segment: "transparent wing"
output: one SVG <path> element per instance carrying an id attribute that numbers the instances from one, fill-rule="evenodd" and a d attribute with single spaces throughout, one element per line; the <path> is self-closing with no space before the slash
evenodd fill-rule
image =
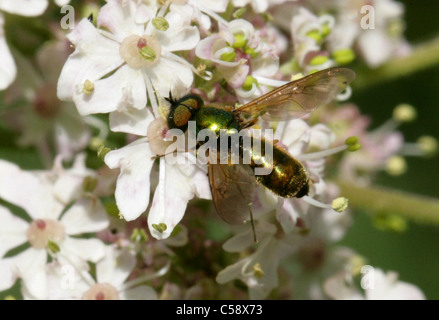
<path id="1" fill-rule="evenodd" d="M 264 95 L 233 111 L 239 114 L 241 119 L 245 122 L 249 122 L 261 116 L 265 120 L 283 121 L 302 117 L 315 109 L 321 105 L 325 105 L 334 99 L 340 93 L 345 90 L 350 83 L 355 79 L 355 72 L 347 68 L 336 67 L 317 72 L 295 81 L 293 81 L 275 89 Z"/>
<path id="2" fill-rule="evenodd" d="M 228 223 L 233 224 L 241 224 L 249 219 L 249 208 L 253 199 L 255 180 L 253 172 L 249 166 L 238 164 L 234 165 L 222 164 L 209 164 L 208 169 L 209 180 L 214 204 L 219 216 Z"/>

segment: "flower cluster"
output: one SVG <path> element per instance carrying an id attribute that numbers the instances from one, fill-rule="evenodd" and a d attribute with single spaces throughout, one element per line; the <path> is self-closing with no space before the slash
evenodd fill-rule
<path id="1" fill-rule="evenodd" d="M 67 33 L 52 29 L 53 37 L 35 51 L 37 59 L 31 63 L 18 54 L 13 57 L 6 43 L 3 15 L 0 11 L 0 90 L 8 88 L 3 97 L 7 108 L 2 118 L 10 130 L 20 133 L 17 142 L 21 147 L 35 147 L 47 169 L 25 170 L 10 161 L 0 160 L 0 291 L 8 290 L 20 279 L 20 295 L 27 299 L 85 299 L 266 298 L 341 299 L 423 299 L 423 294 L 417 287 L 398 280 L 396 273 L 377 270 L 371 286 L 363 273 L 362 290 L 354 285 L 366 262 L 354 250 L 336 245 L 344 236 L 352 221 L 351 212 L 335 181 L 340 177 L 366 185 L 370 184 L 374 173 L 384 169 L 398 175 L 397 160 L 400 154 L 426 154 L 435 150 L 435 139 L 426 136 L 416 145 L 406 143 L 396 128 L 399 123 L 410 120 L 411 106 L 403 105 L 396 108 L 394 118 L 380 128 L 368 133 L 368 119 L 352 104 L 326 109 L 310 116 L 278 122 L 260 119 L 255 127 L 270 129 L 276 148 L 288 153 L 303 165 L 309 177 L 309 192 L 302 198 L 281 198 L 257 183 L 250 205 L 251 222 L 233 227 L 215 219 L 208 165 L 197 162 L 189 147 L 177 153 L 174 164 L 167 161 L 168 149 L 174 142 L 168 119 L 174 102 L 188 94 L 198 95 L 206 104 L 239 107 L 288 82 L 330 67 L 351 65 L 359 59 L 372 68 L 383 64 L 396 55 L 409 55 L 411 50 L 403 36 L 403 5 L 392 0 L 322 2 L 318 1 L 256 0 L 172 0 L 164 1 L 108 0 L 92 14 L 77 15 L 76 27 Z M 0 10 L 25 16 L 38 16 L 47 9 L 48 0 L 25 1 L 1 1 Z M 349 99 L 349 87 L 337 100 Z M 248 289 L 235 286 L 237 279 Z M 328 165 L 336 175 L 328 176 Z M 60 7 L 69 1 L 55 1 Z M 83 10 L 91 10 L 92 6 L 84 4 Z"/>

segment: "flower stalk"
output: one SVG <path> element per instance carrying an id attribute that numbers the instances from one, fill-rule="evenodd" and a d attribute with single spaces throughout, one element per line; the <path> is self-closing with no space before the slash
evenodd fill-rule
<path id="1" fill-rule="evenodd" d="M 392 214 L 396 214 L 402 217 L 421 224 L 434 225 L 439 225 L 439 200 L 406 192 L 386 188 L 377 186 L 371 186 L 363 187 L 351 182 L 339 180 L 337 182 L 343 195 L 350 199 L 350 205 L 354 207 L 361 207 L 366 209 L 370 212 L 375 212 Z"/>
<path id="2" fill-rule="evenodd" d="M 406 57 L 389 60 L 387 63 L 376 69 L 364 68 L 364 70 L 357 69 L 358 73 L 361 74 L 352 85 L 355 90 L 363 90 L 372 86 L 374 86 L 402 77 L 439 65 L 439 37 L 428 42 L 421 44 L 416 47 L 414 47 L 412 53 Z"/>

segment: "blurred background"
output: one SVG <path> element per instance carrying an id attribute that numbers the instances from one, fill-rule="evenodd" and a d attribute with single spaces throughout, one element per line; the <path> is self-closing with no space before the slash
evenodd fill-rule
<path id="1" fill-rule="evenodd" d="M 367 258 L 367 263 L 375 267 L 379 267 L 385 270 L 397 270 L 400 275 L 400 279 L 418 285 L 423 291 L 428 299 L 439 299 L 439 227 L 429 226 L 409 222 L 407 230 L 401 233 L 381 231 L 374 227 L 370 217 L 371 212 L 356 208 L 353 225 L 342 243 L 353 248 L 360 254 Z M 370 115 L 372 122 L 372 127 L 377 127 L 391 117 L 393 108 L 400 103 L 408 103 L 416 107 L 418 114 L 416 121 L 402 125 L 399 129 L 404 135 L 406 141 L 415 141 L 420 135 L 430 135 L 439 140 L 439 66 L 426 70 L 417 72 L 406 77 L 368 87 L 364 90 L 355 90 L 352 100 L 360 106 L 362 113 Z M 382 173 L 376 178 L 376 184 L 423 195 L 439 198 L 439 158 L 436 154 L 433 158 L 406 157 L 408 168 L 407 172 L 401 176 L 395 177 Z M 439 11 L 439 1 L 433 1 L 421 4 L 416 1 L 404 0 L 406 28 L 405 34 L 407 39 L 411 44 L 416 45 L 439 37 L 439 24 L 435 22 Z"/>

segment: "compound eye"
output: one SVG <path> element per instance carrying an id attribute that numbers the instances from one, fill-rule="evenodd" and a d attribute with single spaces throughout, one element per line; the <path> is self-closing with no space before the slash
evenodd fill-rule
<path id="1" fill-rule="evenodd" d="M 173 116 L 173 120 L 175 127 L 179 128 L 185 126 L 186 126 L 192 115 L 190 111 L 186 106 L 180 105 L 174 111 Z"/>

